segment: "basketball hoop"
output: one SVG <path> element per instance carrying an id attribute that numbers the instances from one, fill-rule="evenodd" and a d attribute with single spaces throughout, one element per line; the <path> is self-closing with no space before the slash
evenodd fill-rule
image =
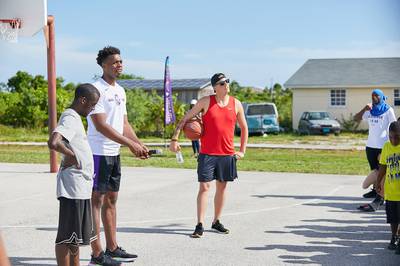
<path id="1" fill-rule="evenodd" d="M 19 19 L 0 19 L 0 39 L 9 42 L 16 43 L 18 42 L 18 38 L 19 30 L 21 27 L 21 20 Z"/>

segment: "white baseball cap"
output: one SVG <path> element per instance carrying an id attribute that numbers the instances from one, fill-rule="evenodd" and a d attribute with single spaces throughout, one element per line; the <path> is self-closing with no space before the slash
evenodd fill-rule
<path id="1" fill-rule="evenodd" d="M 192 99 L 190 103 L 191 105 L 195 105 L 197 102 L 197 100 L 196 99 Z"/>

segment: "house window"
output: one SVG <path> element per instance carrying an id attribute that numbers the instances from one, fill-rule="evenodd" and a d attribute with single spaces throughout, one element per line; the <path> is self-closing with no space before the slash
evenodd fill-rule
<path id="1" fill-rule="evenodd" d="M 394 89 L 394 106 L 400 106 L 400 89 Z"/>
<path id="2" fill-rule="evenodd" d="M 192 94 L 192 99 L 196 99 L 197 101 L 198 97 L 198 92 L 197 91 L 193 91 Z"/>
<path id="3" fill-rule="evenodd" d="M 346 90 L 344 89 L 332 89 L 330 92 L 330 100 L 331 106 L 346 106 Z"/>

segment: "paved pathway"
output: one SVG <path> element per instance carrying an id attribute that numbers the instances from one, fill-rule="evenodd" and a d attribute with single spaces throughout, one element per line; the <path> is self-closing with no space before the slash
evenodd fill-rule
<path id="1" fill-rule="evenodd" d="M 228 200 L 222 221 L 232 232 L 228 235 L 216 234 L 209 229 L 213 212 L 212 206 L 208 207 L 205 236 L 201 239 L 188 238 L 195 225 L 195 203 L 197 186 L 195 171 L 182 169 L 140 168 L 122 168 L 123 178 L 118 207 L 118 241 L 125 249 L 139 253 L 140 258 L 132 265 L 301 265 L 400 265 L 400 256 L 386 249 L 390 235 L 383 210 L 376 213 L 361 213 L 355 209 L 358 204 L 365 201 L 359 197 L 363 192 L 360 187 L 362 176 L 346 176 L 286 173 L 240 172 L 240 178 L 228 187 Z M 55 174 L 47 173 L 48 165 L 10 164 L 0 164 L 0 225 L 13 265 L 55 265 L 54 242 L 56 234 L 58 203 L 55 197 Z M 83 247 L 81 253 L 82 265 L 87 265 L 90 254 L 90 247 Z"/>

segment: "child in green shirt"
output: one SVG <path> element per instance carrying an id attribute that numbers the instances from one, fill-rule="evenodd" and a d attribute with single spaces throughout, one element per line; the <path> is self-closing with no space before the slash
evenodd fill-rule
<path id="1" fill-rule="evenodd" d="M 386 207 L 387 223 L 391 224 L 392 237 L 388 248 L 393 250 L 396 249 L 396 254 L 400 254 L 400 238 L 399 240 L 400 230 L 399 226 L 400 222 L 400 122 L 396 121 L 390 124 L 389 129 L 389 141 L 384 144 L 379 163 L 379 171 L 377 181 L 377 188 L 378 194 L 382 189 L 382 181 L 384 178 L 384 197 L 386 201 Z"/>

